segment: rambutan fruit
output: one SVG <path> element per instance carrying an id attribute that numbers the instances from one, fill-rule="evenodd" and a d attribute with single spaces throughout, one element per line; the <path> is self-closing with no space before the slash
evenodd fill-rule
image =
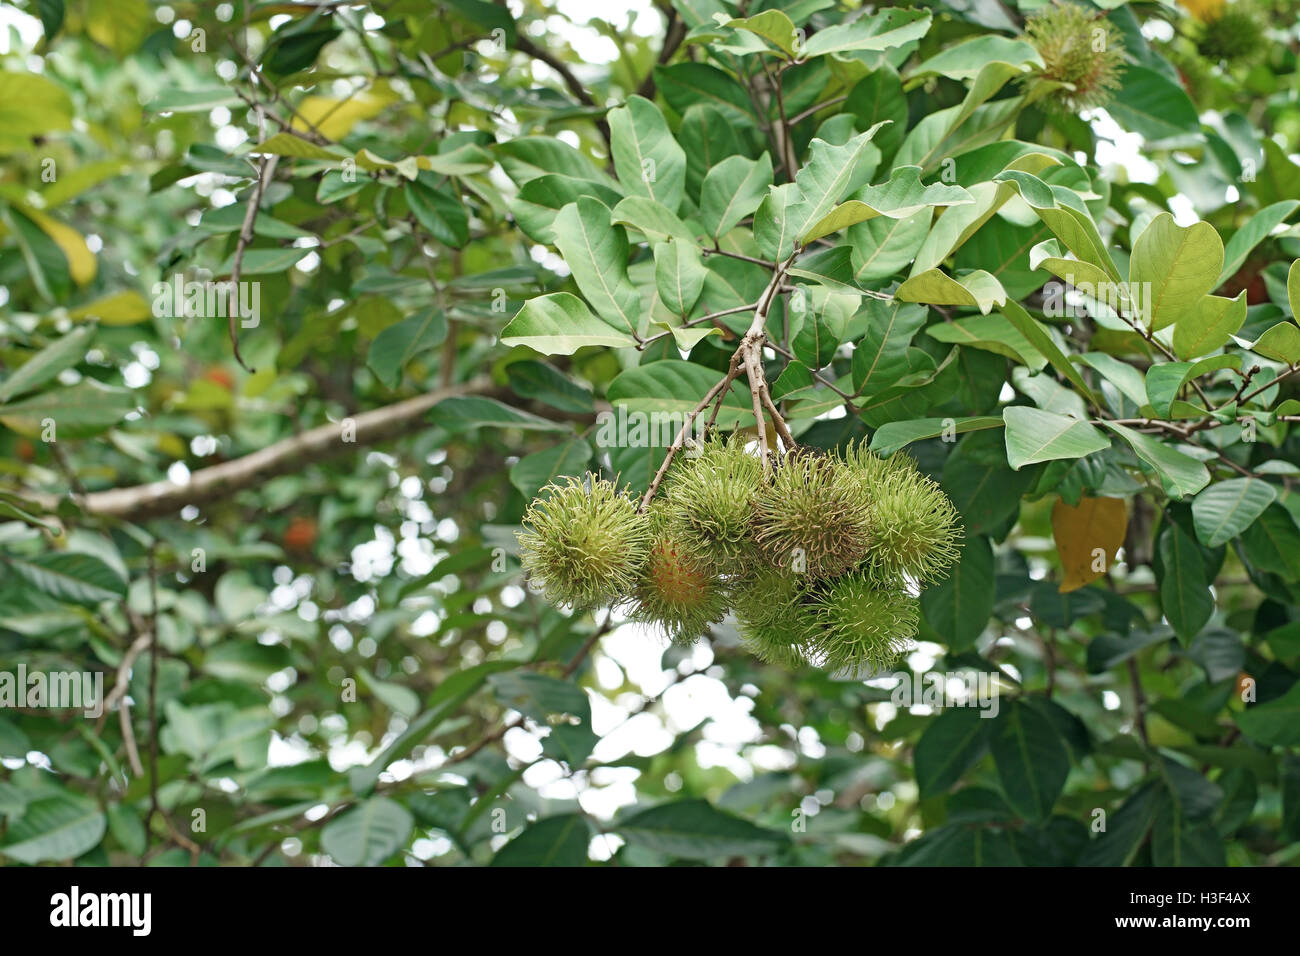
<path id="1" fill-rule="evenodd" d="M 806 452 L 788 454 L 755 497 L 755 541 L 774 567 L 818 580 L 840 574 L 857 566 L 866 555 L 872 538 L 872 513 L 866 485 L 855 471 L 834 457 Z"/>
<path id="2" fill-rule="evenodd" d="M 1208 60 L 1231 64 L 1246 63 L 1262 51 L 1264 30 L 1262 22 L 1250 11 L 1237 6 L 1224 9 L 1220 15 L 1209 20 L 1199 29 L 1196 39 L 1197 52 Z"/>
<path id="3" fill-rule="evenodd" d="M 958 511 L 936 482 L 919 472 L 913 459 L 898 452 L 886 460 L 872 453 L 864 443 L 849 449 L 845 459 L 861 476 L 870 494 L 873 518 L 873 540 L 866 559 L 866 567 L 880 583 L 899 583 L 907 579 L 923 584 L 942 578 L 959 555 L 961 530 Z"/>
<path id="4" fill-rule="evenodd" d="M 819 628 L 808 645 L 809 655 L 814 662 L 830 671 L 866 675 L 883 671 L 910 647 L 918 631 L 919 604 L 916 598 L 901 588 L 881 586 L 865 573 L 853 573 L 818 585 L 812 609 Z"/>
<path id="5" fill-rule="evenodd" d="M 648 555 L 651 542 L 651 520 L 639 511 L 631 498 L 612 483 L 589 474 L 582 479 L 569 478 L 564 483 L 547 485 L 530 505 L 523 519 L 525 531 L 518 535 L 522 564 L 529 575 L 550 602 L 588 608 L 613 603 L 632 591 Z"/>
<path id="6" fill-rule="evenodd" d="M 631 613 L 632 620 L 658 627 L 671 641 L 683 643 L 694 641 L 703 636 L 709 627 L 721 621 L 729 609 L 729 593 L 724 581 L 700 561 L 698 554 L 681 542 L 672 532 L 665 529 L 656 533 L 638 582 L 632 592 Z"/>
<path id="7" fill-rule="evenodd" d="M 792 667 L 806 663 L 804 651 L 815 635 L 817 624 L 810 601 L 810 582 L 806 576 L 787 573 L 771 568 L 761 568 L 737 586 L 734 596 L 734 610 L 744 645 L 762 661 Z"/>
<path id="8" fill-rule="evenodd" d="M 1045 65 L 1034 75 L 1043 80 L 1070 85 L 1053 91 L 1044 105 L 1073 113 L 1107 105 L 1120 85 L 1120 71 L 1124 57 L 1122 38 L 1117 28 L 1101 13 L 1088 10 L 1075 3 L 1058 1 L 1028 17 L 1025 28 L 1026 38 L 1038 52 Z"/>
<path id="9" fill-rule="evenodd" d="M 750 563 L 755 552 L 752 537 L 752 505 L 764 480 L 761 460 L 746 450 L 742 441 L 734 437 L 724 439 L 712 438 L 706 441 L 698 457 L 678 459 L 668 474 L 662 493 L 662 509 L 666 521 L 682 544 L 707 566 L 723 574 L 737 573 Z"/>

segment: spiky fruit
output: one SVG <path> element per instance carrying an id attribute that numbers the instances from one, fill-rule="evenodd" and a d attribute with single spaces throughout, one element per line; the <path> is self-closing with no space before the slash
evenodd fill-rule
<path id="1" fill-rule="evenodd" d="M 962 533 L 957 510 L 935 481 L 919 472 L 913 459 L 900 453 L 883 460 L 861 443 L 847 452 L 847 462 L 861 474 L 871 496 L 873 516 L 873 542 L 867 557 L 867 566 L 878 581 L 896 583 L 906 578 L 924 584 L 943 577 L 959 555 L 959 543 Z"/>
<path id="2" fill-rule="evenodd" d="M 889 666 L 909 647 L 918 630 L 919 606 L 916 598 L 899 588 L 881 587 L 866 574 L 856 573 L 824 583 L 818 589 L 813 609 L 820 629 L 809 645 L 810 657 L 819 665 L 832 672 L 843 671 L 863 675 L 880 672 Z"/>
<path id="3" fill-rule="evenodd" d="M 764 662 L 794 667 L 805 663 L 804 650 L 816 635 L 817 623 L 810 603 L 809 582 L 805 576 L 784 573 L 776 569 L 762 567 L 735 590 L 734 611 L 745 646 Z"/>
<path id="4" fill-rule="evenodd" d="M 707 440 L 698 457 L 681 460 L 670 471 L 662 493 L 662 506 L 665 519 L 683 545 L 707 566 L 725 574 L 740 572 L 750 562 L 754 553 L 752 538 L 752 504 L 763 482 L 762 462 L 757 456 L 749 453 L 738 438 Z"/>
<path id="5" fill-rule="evenodd" d="M 1198 52 L 1208 60 L 1230 63 L 1241 63 L 1251 60 L 1263 47 L 1263 27 L 1259 20 L 1248 10 L 1228 8 L 1218 16 L 1206 22 L 1200 30 L 1196 42 Z"/>
<path id="6" fill-rule="evenodd" d="M 840 574 L 858 565 L 866 555 L 872 537 L 872 516 L 869 494 L 857 473 L 836 458 L 808 453 L 789 454 L 775 470 L 770 482 L 762 486 L 755 500 L 755 541 L 774 567 L 817 580 Z"/>
<path id="7" fill-rule="evenodd" d="M 703 566 L 695 552 L 688 548 L 671 532 L 661 529 L 655 537 L 633 596 L 631 614 L 633 620 L 655 626 L 675 642 L 690 642 L 702 637 L 710 626 L 722 620 L 729 608 L 729 596 L 723 580 Z"/>
<path id="8" fill-rule="evenodd" d="M 1026 20 L 1026 37 L 1039 53 L 1045 65 L 1036 75 L 1046 80 L 1070 84 L 1073 88 L 1056 89 L 1045 102 L 1046 106 L 1074 113 L 1107 105 L 1120 84 L 1120 68 L 1123 62 L 1124 50 L 1120 33 L 1103 14 L 1087 10 L 1067 0 L 1038 11 Z"/>
<path id="9" fill-rule="evenodd" d="M 649 517 L 640 513 L 631 498 L 608 481 L 589 475 L 582 479 L 570 478 L 564 483 L 548 485 L 531 504 L 522 520 L 526 531 L 518 536 L 523 566 L 550 602 L 584 608 L 613 603 L 632 591 L 649 552 L 651 533 Z"/>

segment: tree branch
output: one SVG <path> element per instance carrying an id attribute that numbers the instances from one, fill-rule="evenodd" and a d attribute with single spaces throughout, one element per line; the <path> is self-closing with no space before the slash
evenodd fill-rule
<path id="1" fill-rule="evenodd" d="M 426 412 L 446 397 L 490 392 L 494 386 L 486 377 L 443 388 L 354 416 L 348 440 L 344 440 L 343 423 L 329 423 L 282 440 L 243 457 L 198 470 L 186 484 L 175 484 L 169 480 L 91 493 L 78 500 L 84 512 L 93 516 L 110 517 L 133 521 L 172 513 L 187 505 L 200 505 L 227 496 L 276 476 L 357 447 L 379 443 L 419 427 Z M 55 511 L 60 501 L 59 495 L 24 493 L 48 511 Z"/>

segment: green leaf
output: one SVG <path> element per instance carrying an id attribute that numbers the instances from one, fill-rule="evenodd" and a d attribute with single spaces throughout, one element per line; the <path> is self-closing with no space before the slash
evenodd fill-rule
<path id="1" fill-rule="evenodd" d="M 684 317 L 690 313 L 702 291 L 707 272 L 701 260 L 700 250 L 694 243 L 672 238 L 669 242 L 655 244 L 654 249 L 656 285 L 661 303 L 675 314 Z"/>
<path id="2" fill-rule="evenodd" d="M 1215 287 L 1224 259 L 1223 244 L 1214 228 L 1207 222 L 1198 222 L 1189 227 L 1179 227 L 1170 213 L 1162 213 L 1153 219 L 1134 243 L 1130 264 L 1129 287 L 1138 289 L 1138 318 L 1149 330 L 1156 331 L 1173 324 Z"/>
<path id="3" fill-rule="evenodd" d="M 553 366 L 543 362 L 531 360 L 511 362 L 505 369 L 510 386 L 518 395 L 545 403 L 556 409 L 577 414 L 590 414 L 593 410 L 593 398 L 590 390 L 569 378 Z"/>
<path id="4" fill-rule="evenodd" d="M 1046 358 L 1047 362 L 1085 398 L 1100 408 L 1100 402 L 1075 367 L 1053 341 L 1042 324 L 1033 318 L 1016 301 L 1008 301 L 1001 312 L 1033 348 Z"/>
<path id="5" fill-rule="evenodd" d="M 8 828 L 6 845 L 0 847 L 0 855 L 28 864 L 75 859 L 98 845 L 106 831 L 107 821 L 98 804 L 89 797 L 70 793 L 57 793 L 29 800 L 19 818 L 11 822 Z"/>
<path id="6" fill-rule="evenodd" d="M 1110 447 L 1110 440 L 1095 427 L 1083 421 L 1025 406 L 1008 406 L 1002 412 L 1006 424 L 1005 437 L 1008 462 L 1014 470 L 1019 470 L 1023 465 L 1058 459 L 1081 458 Z"/>
<path id="7" fill-rule="evenodd" d="M 901 166 L 893 169 L 887 182 L 877 186 L 864 186 L 854 193 L 853 198 L 836 206 L 801 237 L 801 242 L 806 243 L 857 224 L 882 216 L 897 219 L 904 219 L 926 208 L 973 204 L 975 199 L 962 187 L 937 183 L 924 187 L 920 181 L 922 169 L 918 166 Z"/>
<path id="8" fill-rule="evenodd" d="M 904 219 L 880 217 L 852 226 L 847 230 L 846 237 L 851 246 L 851 262 L 854 280 L 863 284 L 890 277 L 914 260 L 929 231 L 933 215 L 930 209 L 925 208 Z"/>
<path id="9" fill-rule="evenodd" d="M 1009 169 L 995 177 L 996 181 L 1011 183 L 1023 199 L 1056 236 L 1081 262 L 1088 263 L 1102 270 L 1116 284 L 1121 283 L 1121 277 L 1091 216 L 1077 195 L 1065 187 L 1050 185 L 1030 173 L 1015 169 Z"/>
<path id="10" fill-rule="evenodd" d="M 972 647 L 991 617 L 995 598 L 993 552 L 989 539 L 981 535 L 969 539 L 962 548 L 960 557 L 947 578 L 924 589 L 920 597 L 921 609 L 927 624 L 954 652 Z"/>
<path id="11" fill-rule="evenodd" d="M 599 316 L 612 327 L 636 335 L 641 307 L 639 294 L 627 276 L 629 249 L 624 229 L 612 224 L 610 210 L 596 199 L 587 197 L 562 209 L 553 223 L 554 240 L 569 267 L 580 290 Z"/>
<path id="12" fill-rule="evenodd" d="M 923 302 L 927 304 L 977 307 L 984 316 L 996 306 L 1004 306 L 1007 301 L 1007 295 L 998 279 L 984 270 L 975 270 L 955 280 L 938 269 L 932 269 L 907 279 L 895 292 L 895 297 L 903 301 Z"/>
<path id="13" fill-rule="evenodd" d="M 614 189 L 596 182 L 559 174 L 546 174 L 528 180 L 520 187 L 518 195 L 510 204 L 510 210 L 520 228 L 529 236 L 539 242 L 554 245 L 553 223 L 560 209 L 586 196 L 595 198 L 612 209 L 622 198 Z"/>
<path id="14" fill-rule="evenodd" d="M 684 195 L 686 164 L 685 153 L 673 137 L 660 111 L 652 102 L 638 95 L 628 96 L 625 106 L 610 111 L 607 119 L 611 134 L 611 153 L 620 183 L 629 194 L 644 196 L 662 204 L 671 212 L 676 212 Z"/>
<path id="15" fill-rule="evenodd" d="M 836 147 L 821 139 L 814 139 L 809 145 L 809 159 L 797 172 L 794 184 L 774 188 L 762 202 L 755 215 L 754 235 L 764 253 L 777 261 L 787 259 L 797 246 L 808 241 L 804 236 L 831 211 L 844 194 L 861 184 L 863 160 L 872 152 L 879 158 L 879 153 L 870 143 L 881 123 Z"/>
<path id="16" fill-rule="evenodd" d="M 1108 111 L 1125 130 L 1138 133 L 1146 140 L 1152 142 L 1164 139 L 1195 136 L 1199 133 L 1200 123 L 1196 108 L 1182 86 L 1158 70 L 1135 64 L 1128 64 L 1121 79 L 1121 86 L 1112 102 L 1107 106 Z"/>
<path id="17" fill-rule="evenodd" d="M 1250 348 L 1261 356 L 1291 365 L 1300 364 L 1300 328 L 1288 320 L 1271 326 Z"/>
<path id="18" fill-rule="evenodd" d="M 568 426 L 516 409 L 496 400 L 479 396 L 454 396 L 441 401 L 428 411 L 428 420 L 452 432 L 458 432 L 480 427 L 514 428 L 538 431 L 566 431 Z"/>
<path id="19" fill-rule="evenodd" d="M 594 315 L 580 299 L 569 293 L 555 293 L 530 299 L 501 332 L 501 344 L 508 346 L 523 345 L 545 355 L 572 354 L 580 348 L 591 346 L 624 347 L 636 345 L 636 339 L 626 331 L 622 331 Z"/>
<path id="20" fill-rule="evenodd" d="M 422 178 L 406 184 L 404 194 L 412 213 L 422 228 L 438 241 L 453 248 L 461 249 L 469 240 L 468 214 L 464 205 L 442 188 L 436 188 L 428 184 Z"/>
<path id="21" fill-rule="evenodd" d="M 1300 530 L 1291 514 L 1283 505 L 1275 503 L 1269 505 L 1253 524 L 1247 527 L 1242 536 L 1242 544 L 1247 558 L 1260 569 L 1282 575 L 1287 581 L 1300 581 Z"/>
<path id="22" fill-rule="evenodd" d="M 1203 463 L 1166 445 L 1160 441 L 1113 422 L 1105 421 L 1105 425 L 1125 439 L 1137 455 L 1155 471 L 1166 493 L 1176 500 L 1197 493 L 1210 482 L 1210 474 Z"/>
<path id="23" fill-rule="evenodd" d="M 927 725 L 916 745 L 913 757 L 917 784 L 921 798 L 926 799 L 945 793 L 987 752 L 989 733 L 993 721 L 982 717 L 980 709 L 973 707 L 955 707 L 943 711 Z"/>
<path id="24" fill-rule="evenodd" d="M 1300 205 L 1300 200 L 1287 199 L 1268 206 L 1258 211 L 1231 236 L 1225 247 L 1225 261 L 1215 286 L 1221 286 L 1239 270 L 1255 247 L 1271 233 L 1273 229 L 1287 219 Z"/>
<path id="25" fill-rule="evenodd" d="M 668 856 L 692 860 L 713 860 L 736 856 L 770 855 L 785 848 L 789 841 L 784 833 L 758 827 L 746 820 L 716 809 L 704 800 L 682 800 L 663 804 L 615 821 L 610 828 L 631 843 Z"/>
<path id="26" fill-rule="evenodd" d="M 82 326 L 57 339 L 29 358 L 0 383 L 0 404 L 29 391 L 57 376 L 62 371 L 80 362 L 84 357 L 88 347 L 95 334 L 95 326 Z"/>
<path id="27" fill-rule="evenodd" d="M 587 864 L 591 829 L 585 817 L 579 813 L 572 813 L 542 819 L 530 824 L 517 836 L 504 845 L 493 858 L 490 865 L 496 867 L 579 867 Z"/>
<path id="28" fill-rule="evenodd" d="M 700 365 L 676 359 L 668 359 L 629 369 L 618 375 L 610 384 L 606 393 L 607 400 L 613 405 L 626 407 L 628 411 L 651 415 L 659 413 L 667 418 L 657 437 L 662 439 L 665 433 L 672 432 L 662 444 L 666 447 L 672 440 L 687 414 L 694 410 L 721 377 L 720 373 Z M 752 415 L 749 390 L 733 382 L 718 418 L 718 424 L 729 428 L 747 416 L 752 424 Z M 655 439 L 655 424 L 651 421 L 649 439 L 653 445 Z M 598 436 L 597 444 L 605 448 L 617 442 L 608 443 Z"/>
<path id="29" fill-rule="evenodd" d="M 1157 543 L 1161 563 L 1159 579 L 1161 607 L 1165 617 L 1183 645 L 1188 646 L 1209 620 L 1214 608 L 1214 601 L 1209 589 L 1209 582 L 1202 552 L 1196 542 L 1173 521 L 1165 523 Z"/>
<path id="30" fill-rule="evenodd" d="M 1244 290 L 1232 299 L 1210 295 L 1205 296 L 1175 322 L 1172 344 L 1174 352 L 1181 358 L 1190 359 L 1205 355 L 1227 344 L 1241 328 L 1247 313 L 1246 291 Z"/>
<path id="31" fill-rule="evenodd" d="M 994 34 L 971 38 L 952 45 L 926 60 L 909 72 L 909 81 L 933 74 L 940 74 L 954 80 L 969 80 L 974 78 L 985 64 L 996 60 L 1014 65 L 1033 65 L 1041 68 L 1044 64 L 1034 45 L 1023 39 L 1013 39 Z"/>
<path id="32" fill-rule="evenodd" d="M 1069 754 L 1062 738 L 1054 726 L 1019 701 L 1013 701 L 994 719 L 990 739 L 990 747 L 1006 801 L 1023 817 L 1033 820 L 1042 820 L 1047 818 L 1060 795 L 1069 771 Z"/>
<path id="33" fill-rule="evenodd" d="M 880 455 L 886 456 L 903 447 L 916 441 L 938 437 L 946 433 L 954 435 L 976 430 L 1004 427 L 1004 421 L 1001 417 L 978 416 L 972 417 L 942 419 L 938 418 L 921 419 L 910 421 L 890 422 L 880 426 L 872 435 L 870 449 Z"/>
<path id="34" fill-rule="evenodd" d="M 1005 356 L 1034 370 L 1040 370 L 1046 363 L 1045 358 L 1015 326 L 1005 316 L 982 316 L 933 324 L 926 329 L 926 335 L 942 342 L 983 349 Z"/>
<path id="35" fill-rule="evenodd" d="M 371 344 L 366 362 L 381 382 L 391 389 L 396 388 L 400 382 L 403 368 L 416 355 L 442 344 L 447 335 L 447 321 L 441 309 L 431 307 L 422 310 L 380 332 Z"/>
<path id="36" fill-rule="evenodd" d="M 896 48 L 925 36 L 931 26 L 931 14 L 927 10 L 888 8 L 860 17 L 850 23 L 831 26 L 818 31 L 805 44 L 803 55 L 806 59 L 832 53 L 878 51 Z"/>
<path id="37" fill-rule="evenodd" d="M 895 384 L 911 370 L 907 355 L 908 348 L 915 334 L 925 323 L 929 311 L 916 305 L 868 299 L 862 311 L 867 320 L 867 327 L 854 349 L 851 366 L 852 377 L 855 394 L 871 395 L 878 393 Z"/>
<path id="38" fill-rule="evenodd" d="M 126 582 L 108 565 L 101 560 L 88 554 L 69 552 L 52 552 L 29 558 L 22 558 L 10 555 L 0 559 L 0 565 L 5 565 L 40 591 L 62 601 L 92 606 L 106 600 L 120 599 L 126 595 Z"/>
<path id="39" fill-rule="evenodd" d="M 699 220 L 715 239 L 720 238 L 757 209 L 772 182 L 773 169 L 770 155 L 764 151 L 756 161 L 739 155 L 727 157 L 708 171 L 701 187 Z"/>
<path id="40" fill-rule="evenodd" d="M 1192 513 L 1196 535 L 1203 544 L 1211 548 L 1217 547 L 1242 534 L 1276 500 L 1277 492 L 1273 486 L 1260 479 L 1242 477 L 1214 483 L 1198 493 L 1192 502 Z"/>
<path id="41" fill-rule="evenodd" d="M 539 723 L 546 723 L 552 714 L 565 714 L 590 719 L 590 702 L 585 692 L 572 683 L 542 674 L 516 670 L 489 676 L 488 682 L 497 698 L 504 705 L 520 712 Z"/>
<path id="42" fill-rule="evenodd" d="M 723 17 L 719 15 L 719 22 L 723 25 L 746 31 L 759 37 L 784 54 L 787 60 L 794 58 L 799 40 L 794 24 L 785 12 L 775 9 L 768 9 L 747 18 L 728 19 L 723 24 Z"/>
<path id="43" fill-rule="evenodd" d="M 1249 704 L 1246 710 L 1237 713 L 1235 719 L 1242 732 L 1252 740 L 1264 746 L 1294 747 L 1300 743 L 1300 683 L 1294 683 L 1284 695 L 1263 703 Z"/>
<path id="44" fill-rule="evenodd" d="M 384 797 L 373 797 L 327 823 L 321 832 L 320 840 L 322 849 L 341 865 L 374 867 L 381 864 L 405 845 L 412 831 L 414 821 L 409 811 L 399 803 Z"/>

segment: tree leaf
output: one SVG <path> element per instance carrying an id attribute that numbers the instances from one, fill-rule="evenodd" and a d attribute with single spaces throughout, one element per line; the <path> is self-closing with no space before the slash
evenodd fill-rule
<path id="1" fill-rule="evenodd" d="M 709 170 L 701 186 L 699 220 L 715 239 L 720 238 L 757 209 L 772 182 L 773 169 L 770 155 L 764 152 L 757 160 L 737 155 L 727 157 Z"/>
<path id="2" fill-rule="evenodd" d="M 82 360 L 95 333 L 94 326 L 84 326 L 58 338 L 29 358 L 0 383 L 0 403 L 6 402 L 11 398 L 32 390 Z"/>
<path id="3" fill-rule="evenodd" d="M 962 549 L 959 560 L 952 568 L 948 577 L 921 592 L 920 602 L 925 621 L 954 652 L 972 647 L 992 616 L 995 595 L 992 545 L 986 537 L 978 536 L 967 540 Z"/>
<path id="4" fill-rule="evenodd" d="M 326 824 L 321 833 L 321 846 L 339 865 L 377 867 L 394 854 L 406 844 L 414 824 L 411 814 L 404 806 L 386 797 L 372 797 Z"/>
<path id="5" fill-rule="evenodd" d="M 688 315 L 699 298 L 708 272 L 702 263 L 699 248 L 694 243 L 675 238 L 654 246 L 655 270 L 656 285 L 660 300 L 671 312 L 683 317 Z"/>
<path id="6" fill-rule="evenodd" d="M 1228 343 L 1241 328 L 1247 313 L 1246 291 L 1244 290 L 1232 299 L 1210 295 L 1206 296 L 1179 318 L 1175 323 L 1172 343 L 1174 351 L 1180 358 L 1189 359 L 1205 355 Z"/>
<path id="7" fill-rule="evenodd" d="M 1168 446 L 1157 440 L 1110 421 L 1104 421 L 1105 425 L 1125 439 L 1137 455 L 1154 469 L 1166 493 L 1176 499 L 1195 494 L 1207 485 L 1210 479 L 1209 473 L 1203 463 Z"/>
<path id="8" fill-rule="evenodd" d="M 586 300 L 600 317 L 612 327 L 635 335 L 640 324 L 641 298 L 627 276 L 629 250 L 626 235 L 622 228 L 612 224 L 610 210 L 594 198 L 585 197 L 559 211 L 553 223 L 554 239 Z"/>
<path id="9" fill-rule="evenodd" d="M 492 859 L 491 867 L 575 867 L 587 865 L 591 828 L 585 817 L 580 812 L 544 818 L 530 824 L 518 835 L 503 846 Z"/>
<path id="10" fill-rule="evenodd" d="M 626 105 L 610 111 L 607 119 L 611 134 L 611 152 L 620 183 L 629 195 L 641 195 L 659 202 L 671 212 L 676 212 L 684 195 L 686 164 L 685 152 L 673 137 L 660 111 L 652 102 L 638 95 L 628 96 Z"/>
<path id="11" fill-rule="evenodd" d="M 1159 584 L 1162 611 L 1182 644 L 1189 645 L 1208 621 L 1215 607 L 1201 550 L 1193 539 L 1173 521 L 1166 523 L 1159 536 L 1157 544 L 1161 561 Z"/>
<path id="12" fill-rule="evenodd" d="M 621 835 L 630 843 L 673 857 L 692 860 L 713 860 L 736 856 L 770 855 L 784 849 L 789 841 L 784 833 L 758 827 L 748 821 L 717 809 L 704 800 L 681 800 L 662 804 L 615 821 L 611 829 Z"/>
<path id="13" fill-rule="evenodd" d="M 1243 533 L 1276 499 L 1277 493 L 1274 487 L 1263 480 L 1243 477 L 1214 483 L 1197 494 L 1191 505 L 1196 535 L 1205 546 L 1215 548 Z"/>
<path id="14" fill-rule="evenodd" d="M 545 355 L 571 355 L 580 348 L 592 346 L 623 347 L 636 345 L 636 339 L 629 333 L 613 326 L 594 315 L 580 299 L 569 293 L 555 293 L 529 299 L 501 333 L 501 344 L 508 346 L 523 345 Z"/>
<path id="15" fill-rule="evenodd" d="M 1026 406 L 1007 406 L 1002 413 L 1006 424 L 1005 437 L 1008 462 L 1016 471 L 1026 464 L 1065 458 L 1080 458 L 1110 447 L 1110 441 L 1096 428 L 1088 423 Z"/>
<path id="16" fill-rule="evenodd" d="M 70 793 L 58 793 L 51 795 L 38 797 L 27 802 L 21 816 L 9 824 L 6 844 L 0 848 L 0 854 L 28 864 L 75 859 L 98 845 L 106 830 L 107 820 L 99 805 L 89 797 Z"/>
<path id="17" fill-rule="evenodd" d="M 1173 324 L 1215 287 L 1224 259 L 1223 244 L 1214 228 L 1207 222 L 1198 222 L 1189 227 L 1179 227 L 1170 213 L 1162 213 L 1152 220 L 1133 244 L 1129 278 L 1130 288 L 1139 288 L 1138 299 L 1139 320 L 1153 332 Z"/>
<path id="18" fill-rule="evenodd" d="M 917 784 L 921 798 L 926 799 L 943 794 L 988 751 L 989 731 L 994 721 L 983 717 L 980 709 L 971 707 L 954 707 L 943 711 L 927 725 L 916 745 L 913 758 Z"/>
<path id="19" fill-rule="evenodd" d="M 105 600 L 120 599 L 126 595 L 126 584 L 115 571 L 100 559 L 88 554 L 72 552 L 51 552 L 27 558 L 10 555 L 0 560 L 0 564 L 6 565 L 40 591 L 62 601 L 93 606 Z"/>
<path id="20" fill-rule="evenodd" d="M 441 309 L 430 307 L 419 311 L 409 317 L 386 328 L 372 341 L 366 362 L 382 383 L 391 389 L 397 387 L 401 380 L 403 367 L 416 355 L 442 344 L 447 335 L 447 321 Z"/>
<path id="21" fill-rule="evenodd" d="M 989 743 L 1006 801 L 1026 819 L 1042 820 L 1047 818 L 1060 795 L 1069 771 L 1069 754 L 1060 735 L 1054 726 L 1019 701 L 1011 701 L 994 720 Z"/>
<path id="22" fill-rule="evenodd" d="M 1124 542 L 1127 525 L 1126 505 L 1123 499 L 1103 497 L 1081 497 L 1077 506 L 1072 506 L 1059 498 L 1053 505 L 1052 514 L 1053 535 L 1062 565 L 1063 577 L 1059 589 L 1061 593 L 1072 592 L 1104 576 Z"/>
<path id="23" fill-rule="evenodd" d="M 872 435 L 870 449 L 880 455 L 887 456 L 915 441 L 938 437 L 946 433 L 954 435 L 977 430 L 1004 427 L 1002 417 L 976 416 L 972 417 L 942 419 L 934 418 L 895 422 L 890 422 L 880 426 Z"/>

